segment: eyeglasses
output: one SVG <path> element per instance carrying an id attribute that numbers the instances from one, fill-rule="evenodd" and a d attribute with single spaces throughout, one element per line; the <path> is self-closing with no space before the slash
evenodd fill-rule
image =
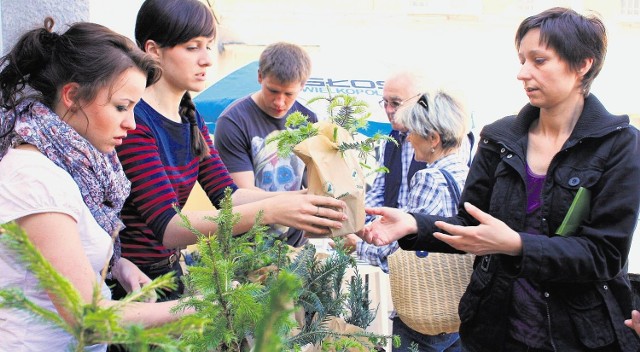
<path id="1" fill-rule="evenodd" d="M 423 107 L 427 110 L 427 112 L 429 111 L 428 96 L 427 94 L 423 94 L 419 99 L 417 103 Z"/>
<path id="2" fill-rule="evenodd" d="M 384 109 L 385 109 L 390 105 L 391 107 L 394 111 L 399 109 L 402 105 L 408 101 L 417 97 L 421 95 L 419 94 L 416 95 L 411 97 L 407 99 L 400 101 L 396 100 L 388 101 L 384 99 L 383 99 L 379 101 L 379 105 Z"/>

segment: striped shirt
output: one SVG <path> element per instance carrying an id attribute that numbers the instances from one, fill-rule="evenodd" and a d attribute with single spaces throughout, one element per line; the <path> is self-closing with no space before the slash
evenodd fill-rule
<path id="1" fill-rule="evenodd" d="M 168 223 L 176 214 L 173 206 L 180 208 L 184 206 L 196 182 L 200 184 L 214 205 L 219 208 L 226 187 L 237 189 L 214 147 L 205 124 L 200 115 L 196 114 L 199 127 L 210 149 L 210 156 L 201 161 L 193 154 L 191 147 L 190 125 L 186 118 L 180 123 L 169 120 L 156 111 L 142 99 L 134 109 L 136 129 L 129 132 L 122 145 L 116 149 L 124 170 L 132 184 L 132 190 L 122 210 L 121 216 L 126 227 L 120 234 L 122 245 L 122 255 L 138 265 L 152 264 L 168 257 L 175 252 L 176 248 L 166 248 L 162 243 L 164 232 Z"/>

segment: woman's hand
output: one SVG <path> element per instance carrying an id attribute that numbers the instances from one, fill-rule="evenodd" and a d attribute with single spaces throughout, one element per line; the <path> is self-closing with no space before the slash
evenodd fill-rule
<path id="1" fill-rule="evenodd" d="M 386 245 L 395 241 L 409 234 L 417 233 L 417 224 L 415 218 L 411 215 L 399 209 L 387 207 L 381 207 L 379 208 L 365 208 L 366 213 L 370 215 L 376 215 L 380 216 L 376 220 L 364 227 L 364 229 L 356 234 L 367 242 L 379 246 Z"/>
<path id="2" fill-rule="evenodd" d="M 522 242 L 519 234 L 513 230 L 502 221 L 484 212 L 469 203 L 464 203 L 465 210 L 481 224 L 474 226 L 462 226 L 449 224 L 442 221 L 438 221 L 434 224 L 444 231 L 446 231 L 449 235 L 438 232 L 434 232 L 434 237 L 461 251 L 478 255 L 483 255 L 499 253 L 510 255 L 520 255 L 522 251 Z"/>
<path id="3" fill-rule="evenodd" d="M 324 196 L 303 194 L 296 192 L 289 192 L 290 194 L 279 195 L 265 200 L 266 204 L 264 209 L 265 215 L 265 221 L 292 227 L 302 230 L 313 235 L 326 235 L 330 233 L 329 228 L 333 228 L 338 229 L 342 227 L 342 222 L 348 218 L 345 212 L 346 206 L 346 202 L 330 197 Z"/>
<path id="4" fill-rule="evenodd" d="M 636 310 L 633 310 L 631 315 L 631 319 L 624 320 L 624 324 L 628 327 L 634 329 L 637 334 L 640 335 L 640 312 Z"/>
<path id="5" fill-rule="evenodd" d="M 143 286 L 153 281 L 137 267 L 137 266 L 127 259 L 121 257 L 112 268 L 112 275 L 120 283 L 127 293 L 130 293 L 139 290 Z M 155 302 L 158 297 L 152 297 L 147 300 L 147 302 Z"/>

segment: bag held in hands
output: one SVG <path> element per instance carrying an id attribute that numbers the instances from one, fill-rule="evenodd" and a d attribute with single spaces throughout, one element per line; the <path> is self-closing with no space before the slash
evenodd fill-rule
<path id="1" fill-rule="evenodd" d="M 413 251 L 406 251 L 399 249 L 388 257 L 390 285 L 393 305 L 400 319 L 412 329 L 426 335 L 436 335 L 442 333 L 453 333 L 459 330 L 460 322 L 458 311 L 459 302 L 469 283 L 472 272 L 475 254 L 430 253 L 425 257 L 420 257 Z M 459 203 L 460 191 L 452 176 L 447 171 L 440 169 L 447 182 L 454 203 Z"/>
<path id="2" fill-rule="evenodd" d="M 308 194 L 328 196 L 343 200 L 347 205 L 346 211 L 348 218 L 341 229 L 331 229 L 331 237 L 340 236 L 360 231 L 364 227 L 365 213 L 364 208 L 365 188 L 366 180 L 358 159 L 357 153 L 352 150 L 348 150 L 343 153 L 338 150 L 338 145 L 345 142 L 354 143 L 353 139 L 347 130 L 337 125 L 322 120 L 314 125 L 319 128 L 319 134 L 303 141 L 295 146 L 294 152 L 305 164 L 307 168 Z"/>

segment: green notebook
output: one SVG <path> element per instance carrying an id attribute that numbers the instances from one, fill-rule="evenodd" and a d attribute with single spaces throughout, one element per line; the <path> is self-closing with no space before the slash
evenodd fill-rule
<path id="1" fill-rule="evenodd" d="M 567 236 L 573 234 L 576 230 L 589 215 L 590 209 L 591 191 L 583 187 L 580 187 L 577 192 L 573 201 L 563 221 L 556 231 L 556 235 Z"/>

